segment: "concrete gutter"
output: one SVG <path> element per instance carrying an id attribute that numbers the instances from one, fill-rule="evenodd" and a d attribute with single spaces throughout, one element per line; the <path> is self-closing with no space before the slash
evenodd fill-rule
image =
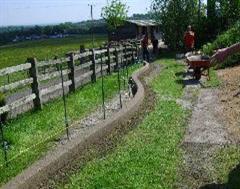
<path id="1" fill-rule="evenodd" d="M 102 122 L 96 126 L 96 129 L 92 131 L 71 140 L 67 144 L 58 146 L 52 151 L 51 151 L 44 157 L 32 165 L 10 181 L 6 185 L 2 186 L 2 189 L 30 189 L 39 188 L 41 184 L 48 181 L 48 179 L 54 175 L 61 169 L 69 164 L 75 160 L 78 156 L 83 155 L 84 151 L 89 148 L 93 144 L 102 140 L 111 134 L 114 130 L 116 128 L 127 123 L 129 120 L 140 107 L 143 104 L 145 96 L 145 91 L 143 85 L 139 79 L 142 74 L 149 70 L 149 65 L 147 62 L 144 67 L 132 74 L 132 76 L 138 87 L 137 93 L 133 99 L 124 107 L 111 118 Z"/>

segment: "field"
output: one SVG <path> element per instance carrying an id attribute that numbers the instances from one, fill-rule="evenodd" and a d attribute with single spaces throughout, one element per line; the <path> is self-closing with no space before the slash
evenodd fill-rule
<path id="1" fill-rule="evenodd" d="M 53 58 L 56 56 L 62 57 L 63 56 L 68 52 L 74 50 L 78 50 L 80 47 L 80 45 L 85 45 L 85 48 L 91 48 L 92 44 L 91 43 L 92 40 L 90 36 L 73 36 L 75 37 L 71 37 L 62 39 L 48 39 L 36 41 L 32 41 L 22 42 L 14 44 L 4 46 L 0 46 L 0 69 L 7 67 L 25 63 L 28 57 L 35 57 L 39 60 L 43 60 Z M 106 36 L 95 36 L 95 46 L 99 48 L 100 44 L 106 41 Z"/>

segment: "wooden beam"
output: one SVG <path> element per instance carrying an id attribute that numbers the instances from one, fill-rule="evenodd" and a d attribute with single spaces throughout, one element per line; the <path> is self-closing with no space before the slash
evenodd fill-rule
<path id="1" fill-rule="evenodd" d="M 35 94 L 31 94 L 31 95 L 26 96 L 17 100 L 10 104 L 4 106 L 0 108 L 0 115 L 4 113 L 9 112 L 12 110 L 13 110 L 18 107 L 26 104 L 29 102 L 30 102 L 36 98 L 36 95 Z"/>
<path id="2" fill-rule="evenodd" d="M 14 89 L 26 86 L 26 85 L 34 83 L 33 82 L 33 78 L 29 78 L 24 80 L 23 80 L 12 83 L 8 85 L 2 86 L 0 88 L 0 92 L 6 93 L 7 92 Z"/>
<path id="3" fill-rule="evenodd" d="M 31 64 L 29 63 L 25 63 L 27 64 L 22 64 L 17 66 L 9 67 L 5 68 L 0 70 L 0 77 L 3 76 L 8 75 L 6 74 L 11 74 L 17 72 L 27 70 L 31 68 Z"/>
<path id="4" fill-rule="evenodd" d="M 46 95 L 50 93 L 52 93 L 58 90 L 62 89 L 62 83 L 57 84 L 55 85 L 41 90 L 41 94 L 42 96 Z M 67 87 L 71 85 L 72 83 L 72 81 L 70 80 L 65 82 L 64 83 L 64 87 Z"/>

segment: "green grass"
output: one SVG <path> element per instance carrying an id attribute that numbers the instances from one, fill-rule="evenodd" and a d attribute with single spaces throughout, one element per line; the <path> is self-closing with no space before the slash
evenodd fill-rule
<path id="1" fill-rule="evenodd" d="M 39 60 L 51 59 L 55 56 L 63 57 L 67 52 L 75 50 L 79 50 L 80 46 L 81 45 L 85 45 L 85 48 L 90 48 L 91 46 L 91 41 L 92 41 L 90 36 L 74 36 L 76 37 L 72 37 L 60 39 L 47 39 L 36 41 L 32 41 L 22 42 L 10 45 L 2 46 L 0 46 L 0 69 L 7 67 L 25 63 L 28 57 L 35 57 Z M 102 42 L 106 41 L 106 36 L 96 36 L 95 39 L 95 47 L 99 47 Z"/>
<path id="2" fill-rule="evenodd" d="M 216 170 L 216 175 L 218 175 L 218 183 L 223 184 L 225 184 L 228 188 L 235 189 L 239 189 L 240 183 L 240 166 L 239 162 L 240 160 L 240 151 L 239 146 L 227 146 L 223 148 L 216 153 L 215 156 L 214 166 Z"/>
<path id="3" fill-rule="evenodd" d="M 203 83 L 204 87 L 208 88 L 212 88 L 219 87 L 221 83 L 217 75 L 217 71 L 213 68 L 210 68 L 210 80 L 207 80 Z"/>
<path id="4" fill-rule="evenodd" d="M 9 122 L 4 129 L 4 133 L 5 137 L 10 144 L 10 148 L 8 151 L 8 157 L 11 161 L 9 163 L 9 167 L 3 166 L 4 162 L 3 154 L 1 151 L 0 160 L 0 183 L 5 183 L 31 164 L 40 157 L 54 144 L 53 141 L 63 134 L 65 130 L 63 104 L 61 97 L 59 99 L 45 105 L 42 111 L 32 112 L 27 113 Z M 67 97 L 67 105 L 68 115 L 71 123 L 82 118 L 90 112 L 96 109 L 98 105 L 101 105 L 101 80 L 99 79 L 96 83 L 87 85 Z M 117 93 L 118 89 L 117 80 L 117 75 L 116 73 L 109 76 L 105 77 L 105 91 L 107 100 Z M 139 67 L 139 64 L 132 66 L 129 70 L 130 74 Z M 20 156 L 14 159 L 12 159 L 20 154 L 22 154 Z"/>
<path id="5" fill-rule="evenodd" d="M 205 54 L 212 55 L 214 54 L 214 50 L 220 49 L 231 46 L 232 45 L 239 42 L 240 40 L 240 21 L 238 21 L 230 28 L 226 31 L 219 35 L 217 37 L 212 43 L 208 43 L 203 46 L 202 49 Z M 231 67 L 237 65 L 239 65 L 240 55 L 240 53 L 235 53 L 235 54 L 228 57 L 225 61 L 220 63 L 221 64 L 216 65 L 217 68 L 222 68 Z"/>
<path id="6" fill-rule="evenodd" d="M 181 97 L 183 93 L 183 88 L 181 83 L 177 82 L 182 76 L 176 76 L 176 73 L 183 71 L 183 66 L 178 64 L 172 59 L 163 59 L 157 62 L 165 65 L 165 67 L 160 74 L 152 83 L 152 89 L 156 92 L 157 98 L 155 108 L 136 129 L 127 134 L 113 152 L 101 158 L 96 158 L 92 161 L 89 162 L 78 172 L 70 176 L 69 183 L 63 186 L 60 183 L 59 188 L 66 188 L 70 189 L 79 188 L 160 188 L 164 189 L 173 188 L 177 177 L 177 170 L 178 166 L 181 162 L 182 154 L 179 146 L 184 135 L 185 123 L 187 112 L 183 110 L 181 106 L 176 103 L 175 99 Z M 173 97 L 171 101 L 162 100 L 161 96 L 167 96 Z"/>

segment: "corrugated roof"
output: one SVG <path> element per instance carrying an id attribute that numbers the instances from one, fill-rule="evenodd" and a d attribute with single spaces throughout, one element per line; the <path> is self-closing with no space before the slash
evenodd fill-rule
<path id="1" fill-rule="evenodd" d="M 127 20 L 127 22 L 138 25 L 139 26 L 157 26 L 158 24 L 156 21 L 152 20 Z"/>

